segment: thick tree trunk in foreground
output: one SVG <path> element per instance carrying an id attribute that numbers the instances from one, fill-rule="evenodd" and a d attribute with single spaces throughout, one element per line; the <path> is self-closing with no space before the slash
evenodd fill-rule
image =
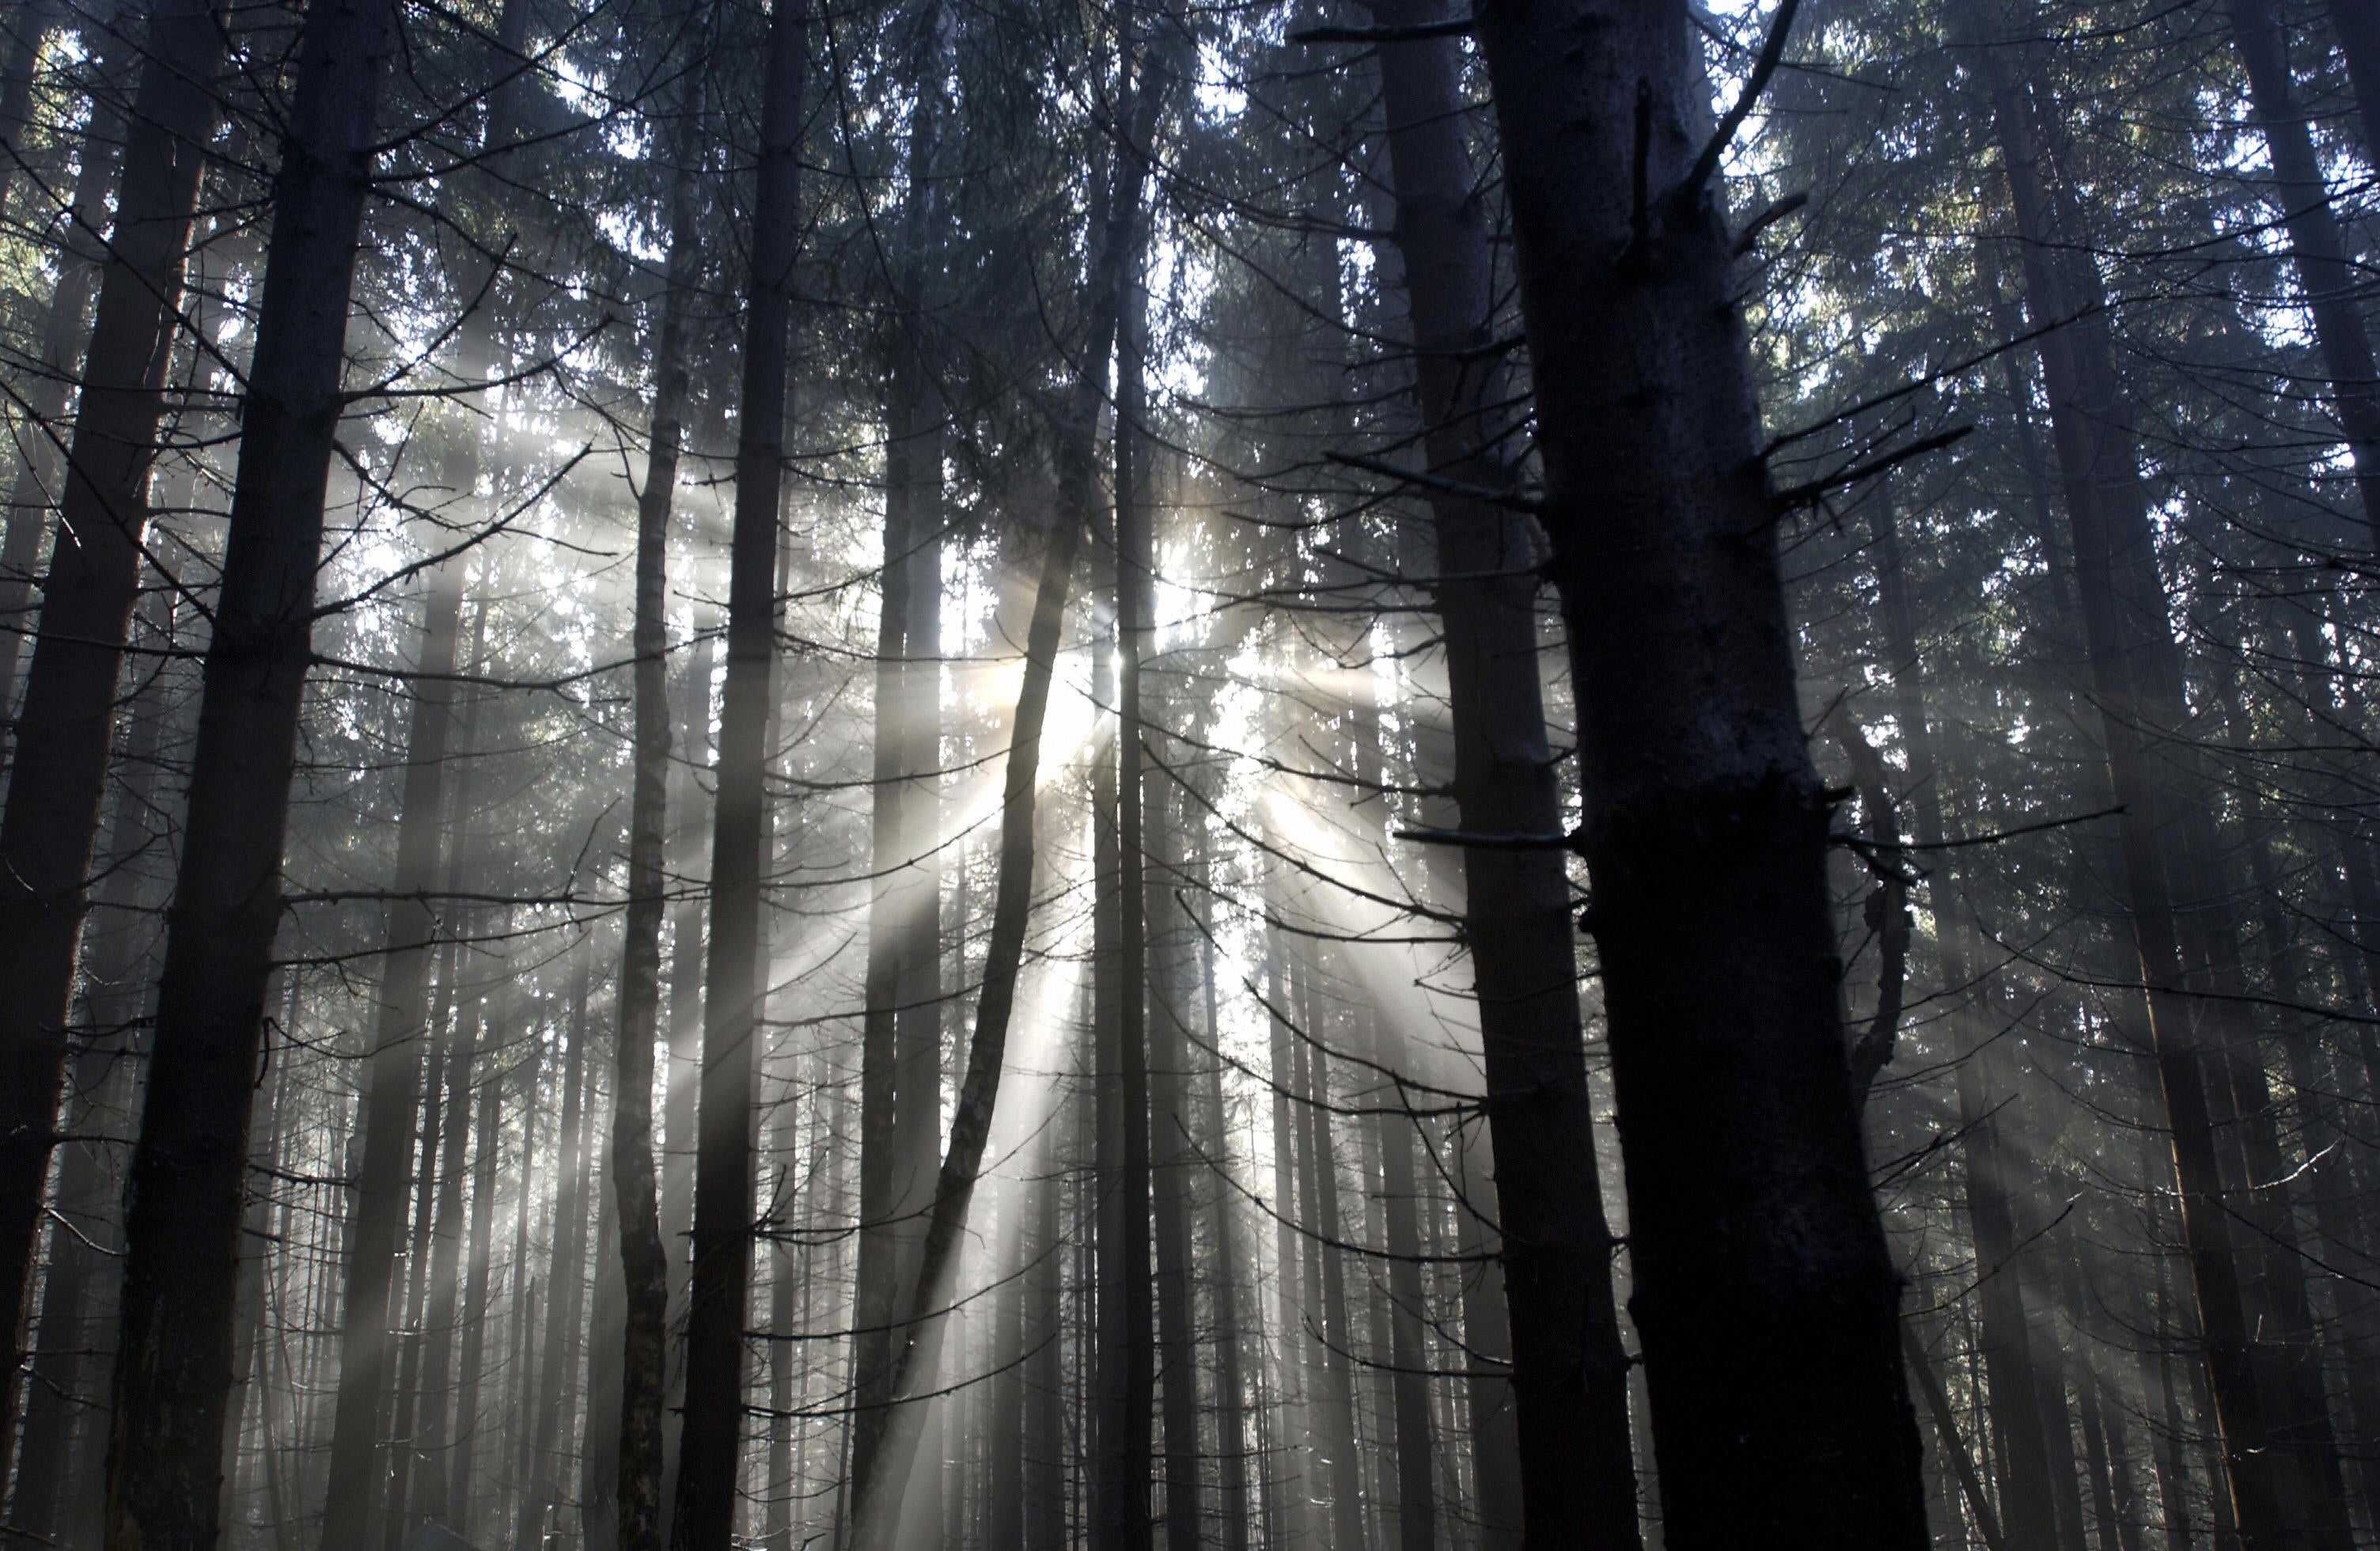
<path id="1" fill-rule="evenodd" d="M 281 911 L 280 875 L 301 698 L 309 664 L 324 496 L 340 412 L 346 322 L 383 66 L 396 20 L 388 0 L 327 0 L 306 13 L 299 40 L 297 94 L 284 139 L 219 599 L 205 668 L 180 873 L 171 912 L 141 1133 L 130 1165 L 122 1320 L 108 1464 L 107 1551 L 211 1551 L 216 1543 L 223 1415 L 229 1375 L 243 1181 L 272 947 Z"/>
<path id="2" fill-rule="evenodd" d="M 1511 1344 L 1511 1412 L 1503 1412 L 1500 1381 L 1484 1380 L 1474 1401 L 1519 1439 L 1522 1522 L 1601 1551 L 1633 1551 L 1638 1544 L 1636 1485 L 1627 1407 L 1627 1367 L 1610 1277 L 1614 1247 L 1603 1209 L 1585 1066 L 1568 879 L 1559 853 L 1469 849 L 1463 853 L 1466 923 L 1481 1021 L 1488 1118 L 1495 1161 L 1494 1198 L 1475 1207 L 1498 1218 Z M 1458 42 L 1451 38 L 1385 45 L 1379 58 L 1402 258 L 1417 356 L 1417 384 L 1430 467 L 1440 476 L 1488 491 L 1518 487 L 1500 408 L 1509 380 L 1492 348 L 1494 294 L 1487 221 L 1463 139 Z M 1487 500 L 1441 491 L 1432 496 L 1455 758 L 1453 787 L 1463 830 L 1479 833 L 1556 833 L 1562 804 L 1548 744 L 1540 685 L 1533 546 L 1526 518 Z M 1386 27 L 1429 22 L 1440 10 L 1431 0 L 1385 0 L 1373 14 Z M 1482 1481 L 1492 1481 L 1501 1460 L 1481 1460 Z"/>
<path id="3" fill-rule="evenodd" d="M 1490 0 L 1476 29 L 1495 94 L 1548 487 L 1543 506 L 1579 697 L 1589 869 L 1629 1193 L 1634 1320 L 1642 1340 L 1668 1545 L 1677 1551 L 1795 1540 L 1878 1548 L 1925 1545 L 1921 1456 L 1896 1327 L 1899 1288 L 1866 1176 L 1837 1000 L 1840 973 L 1824 880 L 1829 806 L 1803 743 L 1775 547 L 1775 523 L 1725 230 L 1708 180 L 1706 89 L 1683 0 Z M 1499 1167 L 1520 1162 L 1500 1134 Z"/>
<path id="4" fill-rule="evenodd" d="M 0 1305 L 6 1305 L 9 1362 L 0 1375 L 0 1458 L 13 1431 L 24 1302 L 36 1251 L 68 1046 L 66 1029 L 102 805 L 123 649 L 138 592 L 151 472 L 204 148 L 216 120 L 213 83 L 225 52 L 222 11 L 209 0 L 164 0 L 150 18 L 145 66 L 128 128 L 117 208 L 88 350 L 60 515 L 21 711 L 16 726 L 15 772 L 0 824 Z"/>
<path id="5" fill-rule="evenodd" d="M 719 756 L 695 1194 L 693 1270 L 686 1321 L 686 1402 L 670 1543 L 680 1551 L 728 1551 L 735 1525 L 753 1248 L 754 1165 L 751 1129 L 760 998 L 762 873 L 768 860 L 764 782 L 769 709 L 773 699 L 776 609 L 771 596 L 777 552 L 793 269 L 800 224 L 797 152 L 807 62 L 807 12 L 798 0 L 776 0 L 770 24 L 742 387 L 729 597 L 728 653 Z"/>

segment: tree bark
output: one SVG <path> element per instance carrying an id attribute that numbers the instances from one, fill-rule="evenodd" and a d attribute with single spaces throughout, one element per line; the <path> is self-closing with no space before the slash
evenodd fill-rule
<path id="1" fill-rule="evenodd" d="M 107 1551 L 207 1551 L 216 1543 L 223 1416 L 230 1362 L 242 1188 L 272 945 L 281 912 L 279 878 L 310 636 L 329 463 L 341 411 L 345 332 L 363 204 L 369 188 L 378 94 L 397 18 L 386 0 L 329 0 L 307 12 L 299 31 L 297 91 L 283 142 L 221 586 L 204 673 L 180 872 L 171 910 L 142 1129 L 130 1164 L 122 1320 L 108 1466 Z"/>
<path id="2" fill-rule="evenodd" d="M 1629 1193 L 1634 1321 L 1641 1339 L 1668 1545 L 1674 1551 L 1792 1538 L 1878 1547 L 1924 1545 L 1922 1460 L 1896 1331 L 1899 1288 L 1866 1176 L 1837 1002 L 1840 974 L 1824 881 L 1829 807 L 1803 737 L 1774 537 L 1779 512 L 1767 479 L 1726 232 L 1709 182 L 1707 88 L 1683 0 L 1497 0 L 1478 13 L 1477 35 L 1496 99 L 1547 488 L 1542 505 L 1579 696 L 1588 866 Z M 1500 1137 L 1500 1168 L 1520 1162 Z"/>
<path id="3" fill-rule="evenodd" d="M 24 1315 L 68 1049 L 66 1030 L 115 719 L 121 659 L 139 588 L 152 463 L 203 153 L 217 117 L 213 84 L 225 51 L 224 13 L 212 0 L 164 0 L 149 17 L 147 57 L 127 132 L 115 220 L 84 368 L 59 519 L 16 738 L 14 774 L 0 823 L 0 982 L 10 988 L 0 1003 L 0 1301 L 6 1302 L 9 1363 L 0 1380 L 0 1458 L 13 1439 Z"/>
<path id="4" fill-rule="evenodd" d="M 761 982 L 759 951 L 767 836 L 764 782 L 768 714 L 773 697 L 776 611 L 771 594 L 777 553 L 793 270 L 800 227 L 798 148 L 807 62 L 807 11 L 797 0 L 776 0 L 770 23 L 743 371 L 729 596 L 728 647 L 713 831 L 710 932 L 707 957 L 692 1278 L 687 1309 L 685 1415 L 670 1542 L 676 1551 L 727 1551 L 734 1533 L 753 1250 L 754 1169 L 751 1129 Z"/>

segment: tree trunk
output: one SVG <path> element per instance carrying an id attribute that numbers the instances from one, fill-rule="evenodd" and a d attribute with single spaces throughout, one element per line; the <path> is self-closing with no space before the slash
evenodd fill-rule
<path id="1" fill-rule="evenodd" d="M 686 1318 L 686 1402 L 670 1544 L 679 1551 L 727 1551 L 735 1529 L 751 1277 L 754 1168 L 751 1131 L 761 981 L 759 950 L 768 828 L 765 810 L 765 733 L 773 695 L 776 611 L 771 594 L 777 551 L 793 270 L 800 223 L 797 154 L 806 70 L 807 12 L 797 0 L 776 0 L 770 23 L 743 374 L 729 599 L 727 672 L 721 726 L 701 1068 L 692 1277 Z"/>
<path id="2" fill-rule="evenodd" d="M 1243 1263 L 1233 1205 L 1240 1187 L 1232 1176 L 1229 1115 L 1224 1102 L 1212 924 L 1213 872 L 1211 854 L 1201 844 L 1194 896 L 1199 907 L 1200 977 L 1204 1013 L 1201 1025 L 1207 1044 L 1201 1116 L 1204 1145 L 1218 1178 L 1212 1215 L 1214 1309 L 1212 1338 L 1218 1349 L 1218 1509 L 1226 1551 L 1250 1551 L 1255 1514 L 1249 1485 L 1248 1415 L 1262 1404 L 1248 1393 L 1244 1371 L 1241 1268 Z"/>
<path id="3" fill-rule="evenodd" d="M 1667 1545 L 1675 1551 L 1794 1538 L 1876 1547 L 1924 1545 L 1922 1457 L 1900 1363 L 1895 1275 L 1866 1176 L 1838 1008 L 1839 968 L 1824 879 L 1830 809 L 1802 734 L 1775 543 L 1779 510 L 1766 475 L 1730 251 L 1710 179 L 1706 83 L 1683 1 L 1521 0 L 1480 11 L 1477 34 L 1496 100 L 1547 487 L 1543 506 L 1579 697 L 1587 857 L 1629 1193 L 1633 1314 L 1647 1378 Z M 1500 1135 L 1500 1169 L 1526 1160 Z"/>
<path id="4" fill-rule="evenodd" d="M 461 612 L 462 561 L 456 557 L 431 569 L 407 758 L 376 1031 L 366 1071 L 362 1117 L 363 1159 L 357 1185 L 322 1544 L 325 1551 L 347 1551 L 365 1544 L 386 1465 L 378 1435 L 390 1381 L 392 1293 L 413 1185 L 417 1114 L 420 1108 L 431 955 L 438 932 L 438 911 L 428 894 L 436 882 L 445 812 L 443 790 Z"/>
<path id="5" fill-rule="evenodd" d="M 325 0 L 301 22 L 296 97 L 285 132 L 213 635 L 207 652 L 180 871 L 168 925 L 146 1106 L 130 1168 L 122 1320 L 108 1469 L 107 1551 L 208 1551 L 216 1542 L 222 1427 L 230 1359 L 242 1187 L 273 941 L 281 913 L 279 879 L 312 618 L 329 461 L 341 411 L 345 333 L 383 63 L 393 44 L 395 18 L 386 0 Z"/>
<path id="6" fill-rule="evenodd" d="M 2343 1484 L 2311 1350 L 2278 1353 L 2253 1331 L 2282 1331 L 2298 1322 L 2244 1285 L 2218 1155 L 2217 1121 L 2205 1051 L 2194 1027 L 2185 932 L 2201 964 L 2223 960 L 2203 920 L 2182 919 L 2173 897 L 2208 898 L 2190 847 L 2193 804 L 2206 800 L 2185 752 L 2153 747 L 2159 736 L 2186 735 L 2179 671 L 2131 427 L 2095 278 L 2052 246 L 2060 224 L 2044 186 L 2030 103 L 1989 47 L 1972 51 L 1988 90 L 2022 243 L 2030 312 L 2035 324 L 2079 318 L 2040 345 L 2074 547 L 2085 641 L 2116 800 L 2129 922 L 2147 994 L 2149 1025 L 2171 1131 L 2173 1161 L 2230 1495 L 2245 1551 L 2319 1551 L 2349 1544 Z M 2257 1231 L 2271 1231 L 2277 1209 L 2269 1196 L 2249 1203 L 2247 1217 Z M 2232 1006 L 2215 1011 L 2218 1024 L 2237 1014 Z"/>
<path id="7" fill-rule="evenodd" d="M 2367 164 L 2380 166 L 2380 10 L 2376 10 L 2370 0 L 2326 0 L 2325 7 L 2340 47 L 2357 105 Z"/>
<path id="8" fill-rule="evenodd" d="M 1125 261 L 1148 171 L 1145 156 L 1128 153 L 1096 249 L 1090 283 L 1091 308 L 1077 380 L 1059 444 L 1060 479 L 1051 533 L 1026 637 L 1026 662 L 1004 778 L 997 887 L 973 1038 L 934 1196 L 918 1276 L 902 1322 L 887 1406 L 861 1413 L 855 1432 L 879 1434 L 866 1452 L 870 1471 L 854 1474 L 852 1543 L 856 1551 L 887 1551 L 895 1534 L 898 1503 L 924 1429 L 919 1407 L 899 1403 L 928 1385 L 938 1367 L 958 1253 L 996 1102 L 1032 898 L 1037 786 L 1041 738 L 1075 556 L 1094 498 L 1094 437 L 1122 301 Z M 1135 149 L 1147 148 L 1172 72 L 1153 50 L 1125 114 Z"/>
<path id="9" fill-rule="evenodd" d="M 707 66 L 691 58 L 675 132 L 666 281 L 656 352 L 657 373 L 644 487 L 638 493 L 634 648 L 634 764 L 630 817 L 629 897 L 625 926 L 611 1159 L 625 1293 L 616 1482 L 618 1551 L 662 1551 L 662 1434 L 667 1370 L 668 1255 L 661 1221 L 651 1111 L 661 992 L 661 933 L 665 907 L 670 712 L 667 693 L 667 550 L 687 393 L 686 320 L 700 246 L 698 185 Z M 698 22 L 689 35 L 706 40 L 709 28 Z"/>
<path id="10" fill-rule="evenodd" d="M 572 1012 L 565 1030 L 564 1086 L 542 1330 L 542 1354 L 538 1363 L 527 1479 L 516 1526 L 517 1551 L 542 1551 L 548 1524 L 561 1502 L 562 1430 L 571 1394 L 571 1379 L 583 1357 L 577 1331 L 583 1308 L 587 1233 L 586 1194 L 589 1174 L 589 1097 L 586 1081 L 588 1029 L 586 969 L 577 972 Z"/>
<path id="11" fill-rule="evenodd" d="M 1475 1381 L 1473 1405 L 1490 1431 L 1478 1443 L 1482 1514 L 1491 1527 L 1511 1513 L 1604 1551 L 1633 1551 L 1638 1543 L 1635 1481 L 1627 1415 L 1626 1364 L 1611 1284 L 1612 1242 L 1603 1213 L 1585 1079 L 1567 879 L 1558 852 L 1464 851 L 1466 927 L 1481 1018 L 1489 1134 L 1497 1140 L 1493 1199 L 1477 1204 L 1500 1220 L 1503 1294 L 1510 1309 L 1512 1378 Z M 1417 387 L 1430 467 L 1440 476 L 1487 491 L 1518 487 L 1501 433 L 1508 381 L 1493 351 L 1494 296 L 1486 212 L 1475 192 L 1460 106 L 1460 45 L 1451 38 L 1391 43 L 1379 54 L 1398 234 L 1417 357 Z M 1525 518 L 1487 501 L 1442 491 L 1432 496 L 1455 758 L 1452 786 L 1465 831 L 1552 834 L 1560 828 L 1560 798 L 1547 742 L 1538 675 L 1533 545 Z M 1373 8 L 1381 26 L 1426 24 L 1439 16 L 1431 0 L 1392 0 Z M 1517 1436 L 1521 1476 L 1519 1502 L 1493 1487 Z"/>
<path id="12" fill-rule="evenodd" d="M 2304 305 L 2311 315 L 2330 386 L 2333 407 L 2351 452 L 2364 515 L 2375 546 L 2380 546 L 2380 380 L 2358 301 L 2357 284 L 2303 111 L 2297 103 L 2285 42 L 2267 0 L 2227 0 L 2234 46 L 2249 79 L 2251 104 L 2266 145 Z"/>
<path id="13" fill-rule="evenodd" d="M 471 1230 L 463 1301 L 459 1384 L 455 1409 L 456 1443 L 445 1491 L 446 1521 L 458 1536 L 469 1540 L 474 1486 L 474 1465 L 479 1448 L 480 1411 L 480 1398 L 489 1311 L 498 1164 L 502 1148 L 502 1077 L 485 1080 L 479 1097 L 475 1129 L 480 1139 L 473 1169 Z"/>
<path id="14" fill-rule="evenodd" d="M 60 449 L 54 437 L 64 418 L 70 391 L 79 379 L 87 339 L 86 316 L 109 257 L 100 236 L 108 221 L 108 196 L 115 188 L 126 125 L 114 91 L 99 91 L 89 96 L 90 115 L 56 255 L 57 273 L 44 315 L 37 370 L 26 372 L 18 394 L 27 431 L 18 438 L 19 467 L 12 486 L 0 548 L 0 711 L 13 701 L 20 648 L 33 624 L 33 581 L 53 499 Z M 93 80 L 113 83 L 128 74 L 135 39 L 129 24 L 109 9 L 95 12 L 86 32 Z"/>
<path id="15" fill-rule="evenodd" d="M 29 158 L 29 131 L 31 127 L 31 88 L 41 55 L 64 7 L 55 0 L 31 0 L 18 12 L 6 29 L 6 53 L 0 53 L 0 214 L 4 214 L 16 175 Z"/>
<path id="16" fill-rule="evenodd" d="M 13 1436 L 22 1326 L 68 1049 L 66 1029 L 114 725 L 120 662 L 139 586 L 152 468 L 203 153 L 217 117 L 213 84 L 225 51 L 223 11 L 211 0 L 164 0 L 150 16 L 145 65 L 127 131 L 116 208 L 88 350 L 59 519 L 64 540 L 54 546 L 16 739 L 15 772 L 0 823 L 0 982 L 10 989 L 0 1000 L 0 1290 L 8 1311 L 9 1363 L 0 1377 L 0 1458 Z"/>
<path id="17" fill-rule="evenodd" d="M 1973 966 L 1978 936 L 1952 853 L 1944 851 L 1942 786 L 1932 741 L 1919 649 L 1888 481 L 1880 479 L 1870 497 L 1871 533 L 1879 593 L 1880 648 L 1892 679 L 1917 842 L 1935 858 L 1929 884 L 1935 907 L 1937 982 L 1952 1000 L 1959 1048 L 1956 1079 L 1965 1204 L 1974 1252 L 1981 1351 L 1988 1383 L 1989 1402 L 2004 1458 L 1998 1474 L 2000 1521 L 2017 1545 L 2048 1547 L 2059 1544 L 2041 1387 L 2015 1262 L 2018 1242 L 2008 1152 L 2000 1139 L 1998 1104 L 1992 1091 L 1994 1023 L 1982 1014 Z"/>

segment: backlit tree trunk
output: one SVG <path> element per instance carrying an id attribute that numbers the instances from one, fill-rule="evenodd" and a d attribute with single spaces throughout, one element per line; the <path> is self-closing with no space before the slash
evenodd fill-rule
<path id="1" fill-rule="evenodd" d="M 221 585 L 206 662 L 179 876 L 169 918 L 147 1095 L 128 1185 L 123 1305 L 108 1464 L 106 1551 L 210 1551 L 216 1545 L 224 1412 L 229 1377 L 248 1132 L 261 1048 L 265 990 L 281 909 L 280 873 L 311 627 L 330 457 L 344 404 L 340 379 L 358 236 L 370 180 L 378 94 L 397 18 L 385 0 L 328 0 L 306 13 L 298 41 L 297 92 L 284 135 Z"/>
<path id="2" fill-rule="evenodd" d="M 1488 0 L 1475 24 L 1496 103 L 1547 486 L 1542 508 L 1578 694 L 1586 853 L 1629 1195 L 1633 1319 L 1641 1339 L 1668 1546 L 1682 1551 L 1791 1539 L 1900 1549 L 1925 1545 L 1921 1457 L 1896 1328 L 1899 1288 L 1868 1182 L 1846 1060 L 1825 866 L 1830 807 L 1804 745 L 1775 543 L 1779 510 L 1764 467 L 1728 234 L 1717 205 L 1699 41 L 1682 0 Z M 1523 1162 L 1500 1134 L 1499 1168 Z"/>

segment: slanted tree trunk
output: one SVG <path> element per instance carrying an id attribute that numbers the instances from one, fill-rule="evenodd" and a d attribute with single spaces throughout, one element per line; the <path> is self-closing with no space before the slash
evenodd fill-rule
<path id="1" fill-rule="evenodd" d="M 130 1166 L 122 1317 L 108 1463 L 106 1551 L 210 1551 L 216 1542 L 223 1417 L 229 1375 L 242 1190 L 272 946 L 281 912 L 280 876 L 299 711 L 309 663 L 324 495 L 339 415 L 346 325 L 381 81 L 396 19 L 388 0 L 327 0 L 307 11 L 300 30 L 296 97 L 285 131 L 221 584 L 205 667 L 179 877 L 171 911 L 142 1126 Z"/>
<path id="2" fill-rule="evenodd" d="M 87 314 L 109 257 L 101 240 L 120 160 L 118 147 L 126 138 L 123 114 L 112 91 L 94 91 L 56 258 L 57 272 L 44 316 L 37 370 L 25 372 L 18 391 L 26 430 L 17 439 L 20 464 L 12 485 L 0 547 L 0 711 L 13 700 L 21 645 L 32 627 L 34 574 L 54 499 L 60 449 L 55 438 L 83 362 Z M 92 50 L 91 79 L 111 83 L 129 74 L 135 32 L 113 9 L 94 10 L 87 38 Z"/>
<path id="3" fill-rule="evenodd" d="M 1898 1284 L 1865 1172 L 1838 1003 L 1839 969 L 1825 878 L 1829 805 L 1804 745 L 1775 546 L 1778 503 L 1768 488 L 1726 230 L 1712 189 L 1706 85 L 1684 0 L 1498 0 L 1477 13 L 1477 35 L 1495 98 L 1547 486 L 1542 505 L 1579 699 L 1586 853 L 1629 1194 L 1634 1321 L 1641 1339 L 1668 1546 L 1678 1551 L 1796 1539 L 1881 1548 L 1925 1545 L 1922 1461 L 1897 1333 Z M 1525 1154 L 1499 1134 L 1499 1168 L 1524 1167 Z"/>
<path id="4" fill-rule="evenodd" d="M 807 11 L 798 0 L 776 0 L 769 30 L 741 399 L 727 630 L 728 655 L 720 737 L 695 1188 L 693 1269 L 686 1318 L 685 1412 L 670 1543 L 680 1551 L 726 1551 L 733 1536 L 737 1492 L 753 1242 L 754 1165 L 751 1129 L 761 982 L 761 891 L 768 850 L 764 782 L 766 728 L 774 694 L 774 600 L 793 271 L 800 224 L 797 153 L 807 60 Z"/>
<path id="5" fill-rule="evenodd" d="M 88 349 L 60 513 L 61 541 L 54 545 L 17 733 L 14 772 L 0 825 L 0 1303 L 6 1303 L 9 1363 L 0 1377 L 0 1458 L 13 1434 L 23 1320 L 68 1049 L 66 1029 L 115 718 L 120 663 L 139 587 L 152 469 L 203 152 L 217 119 L 213 86 L 225 49 L 223 11 L 212 0 L 164 0 L 149 17 L 146 63 L 127 130 L 116 210 Z"/>
<path id="6" fill-rule="evenodd" d="M 2170 1133 L 2175 1175 L 2228 1484 L 2245 1551 L 2322 1551 L 2349 1544 L 2343 1478 L 2322 1395 L 2317 1348 L 2299 1339 L 2291 1351 L 2265 1338 L 2303 1335 L 2302 1280 L 2295 1266 L 2264 1254 L 2265 1268 L 2289 1274 L 2278 1290 L 2247 1282 L 2221 1166 L 2220 1113 L 2209 1078 L 2236 1080 L 2254 1035 L 2238 1025 L 2236 1006 L 2216 1005 L 2211 1015 L 2231 1049 L 2206 1049 L 2195 1027 L 2190 966 L 2220 968 L 2228 955 L 2205 920 L 2176 910 L 2175 897 L 2210 899 L 2203 862 L 2212 826 L 2193 838 L 2212 801 L 2186 750 L 2155 747 L 2158 739 L 2185 733 L 2187 714 L 2126 399 L 2118 378 L 2095 274 L 2060 256 L 2060 215 L 2045 187 L 2031 101 L 1994 49 L 1970 50 L 1989 99 L 2022 245 L 2029 311 L 2035 323 L 2078 319 L 2043 340 L 2040 348 L 2070 524 L 2084 638 L 2119 822 L 2124 891 Z M 2282 1250 L 2273 1193 L 2258 1192 L 2244 1214 L 2254 1231 Z"/>
<path id="7" fill-rule="evenodd" d="M 901 1324 L 887 1405 L 861 1412 L 854 1432 L 876 1432 L 866 1454 L 871 1468 L 853 1480 L 851 1545 L 858 1551 L 889 1551 L 896 1531 L 899 1501 L 925 1427 L 921 1407 L 906 1404 L 938 1369 L 956 1260 L 994 1109 L 1031 905 L 1040 743 L 1075 558 L 1095 497 L 1095 434 L 1122 303 L 1125 261 L 1148 171 L 1144 154 L 1172 72 L 1153 49 L 1123 115 L 1131 136 L 1091 268 L 1089 320 L 1080 356 L 1081 369 L 1059 439 L 1059 484 L 1052 527 L 1026 641 L 1026 663 L 1004 776 L 997 886 L 973 1037 L 938 1181 L 917 1278 Z"/>
<path id="8" fill-rule="evenodd" d="M 2297 103 L 2285 41 L 2267 0 L 2227 0 L 2233 44 L 2248 77 L 2252 111 L 2267 148 L 2302 300 L 2313 320 L 2335 411 L 2353 457 L 2359 495 L 2375 544 L 2380 544 L 2380 376 L 2359 306 L 2357 283 L 2303 110 Z"/>

